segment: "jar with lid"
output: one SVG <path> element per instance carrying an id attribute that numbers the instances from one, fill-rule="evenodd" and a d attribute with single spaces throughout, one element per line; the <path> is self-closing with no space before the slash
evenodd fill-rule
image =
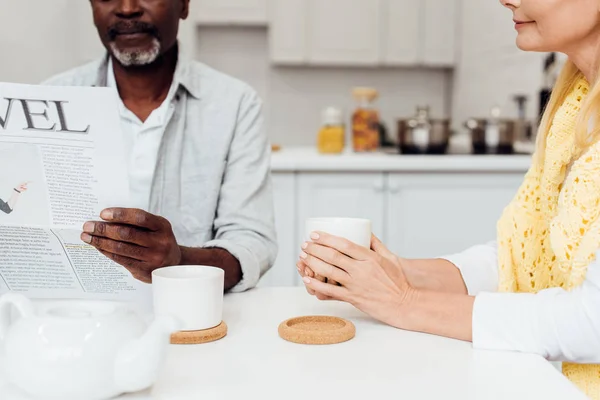
<path id="1" fill-rule="evenodd" d="M 333 107 L 329 107 L 323 111 L 322 117 L 323 123 L 322 127 L 318 135 L 318 152 L 326 154 L 335 154 L 343 152 L 345 145 L 345 127 L 343 121 L 343 114 L 340 109 Z"/>
<path id="2" fill-rule="evenodd" d="M 371 88 L 354 88 L 353 95 L 357 102 L 357 107 L 352 116 L 352 129 L 353 149 L 357 152 L 365 152 L 374 151 L 378 149 L 380 141 L 380 116 L 373 103 L 378 98 L 378 90 Z"/>

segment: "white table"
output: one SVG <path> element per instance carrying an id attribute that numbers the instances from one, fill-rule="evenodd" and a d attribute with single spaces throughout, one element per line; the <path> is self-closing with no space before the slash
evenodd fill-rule
<path id="1" fill-rule="evenodd" d="M 417 399 L 545 399 L 575 400 L 586 398 L 550 364 L 538 356 L 517 354 L 473 351 L 471 344 L 422 334 L 401 331 L 378 323 L 346 304 L 319 301 L 307 295 L 304 289 L 259 289 L 247 293 L 227 296 L 224 317 L 229 326 L 229 335 L 219 342 L 192 347 L 172 347 L 168 358 L 164 375 L 154 388 L 155 399 L 190 399 L 374 399 L 378 398 Z M 289 343 L 279 338 L 277 330 L 279 323 L 291 317 L 304 315 L 334 315 L 353 320 L 358 333 L 352 341 L 334 346 L 305 346 Z"/>
<path id="2" fill-rule="evenodd" d="M 470 344 L 422 334 L 401 331 L 378 323 L 346 304 L 319 301 L 307 295 L 303 288 L 259 289 L 246 293 L 226 296 L 224 317 L 229 326 L 229 335 L 218 342 L 196 346 L 172 346 L 161 378 L 150 394 L 122 397 L 126 399 L 203 400 L 210 399 L 238 400 L 265 399 L 401 399 L 406 400 L 435 399 L 511 399 L 575 400 L 586 398 L 549 363 L 535 355 L 473 351 Z M 277 330 L 279 323 L 288 318 L 303 315 L 334 315 L 352 320 L 358 329 L 354 340 L 341 344 L 329 346 L 306 346 L 289 343 L 279 338 Z"/>

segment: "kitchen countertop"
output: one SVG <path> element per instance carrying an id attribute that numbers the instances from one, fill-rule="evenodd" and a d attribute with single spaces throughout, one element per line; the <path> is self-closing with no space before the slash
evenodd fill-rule
<path id="1" fill-rule="evenodd" d="M 418 400 L 429 399 L 464 400 L 468 399 L 503 400 L 534 399 L 555 400 L 577 400 L 586 398 L 548 362 L 538 356 L 512 353 L 475 351 L 469 343 L 395 329 L 372 320 L 349 305 L 335 302 L 321 302 L 305 293 L 304 288 L 254 289 L 246 293 L 226 295 L 223 316 L 229 327 L 229 334 L 221 341 L 195 346 L 171 346 L 160 378 L 151 393 L 123 396 L 122 400 L 145 399 L 183 400 L 211 399 L 230 400 L 251 399 L 280 400 L 391 398 Z M 289 343 L 279 338 L 277 330 L 279 324 L 289 318 L 304 315 L 334 315 L 352 320 L 357 328 L 356 338 L 348 342 L 331 346 L 306 346 Z M 9 394 L 1 399 L 26 400 Z"/>
<path id="2" fill-rule="evenodd" d="M 469 154 L 435 156 L 431 155 L 410 155 L 392 154 L 380 152 L 363 154 L 347 153 L 335 155 L 322 155 L 313 147 L 285 147 L 278 151 L 273 152 L 271 166 L 273 172 L 294 172 L 299 171 L 318 172 L 512 172 L 525 173 L 531 164 L 531 155 L 467 155 Z"/>

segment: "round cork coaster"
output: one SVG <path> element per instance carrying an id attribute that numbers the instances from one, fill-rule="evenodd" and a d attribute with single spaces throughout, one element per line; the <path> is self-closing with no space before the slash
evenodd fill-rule
<path id="1" fill-rule="evenodd" d="M 170 339 L 171 344 L 178 345 L 189 345 L 202 344 L 216 341 L 221 339 L 227 335 L 228 328 L 225 322 L 221 322 L 221 324 L 216 327 L 210 329 L 198 331 L 184 331 L 173 333 Z"/>
<path id="2" fill-rule="evenodd" d="M 281 338 L 294 343 L 314 345 L 325 345 L 341 343 L 355 338 L 356 329 L 353 323 L 342 318 L 326 316 L 306 316 L 287 320 L 280 324 L 278 331 Z"/>

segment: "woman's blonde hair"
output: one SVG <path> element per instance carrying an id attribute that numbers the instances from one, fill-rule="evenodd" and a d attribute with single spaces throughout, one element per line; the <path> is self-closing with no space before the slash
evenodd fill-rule
<path id="1" fill-rule="evenodd" d="M 543 161 L 546 144 L 546 139 L 551 128 L 556 113 L 560 107 L 584 75 L 572 61 L 568 60 L 562 70 L 554 88 L 550 99 L 543 114 L 538 132 L 537 143 L 538 152 L 537 157 L 538 161 Z M 591 130 L 589 123 L 598 113 L 600 109 L 600 84 L 597 80 L 596 83 L 592 84 L 589 93 L 583 102 L 574 134 L 575 134 L 575 142 L 580 152 L 583 152 L 600 139 L 600 126 L 595 125 Z"/>

